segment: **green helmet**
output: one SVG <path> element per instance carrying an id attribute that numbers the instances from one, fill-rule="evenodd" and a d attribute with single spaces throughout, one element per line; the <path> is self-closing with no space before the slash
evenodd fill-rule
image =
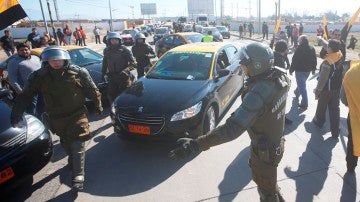
<path id="1" fill-rule="evenodd" d="M 249 69 L 249 76 L 256 76 L 265 72 L 271 69 L 273 65 L 274 61 L 274 57 L 272 49 L 270 47 L 263 44 L 261 43 L 255 42 L 247 45 L 243 48 L 241 49 L 240 54 L 240 64 L 247 66 Z"/>

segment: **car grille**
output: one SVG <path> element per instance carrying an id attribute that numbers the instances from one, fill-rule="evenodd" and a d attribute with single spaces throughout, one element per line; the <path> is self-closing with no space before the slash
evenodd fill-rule
<path id="1" fill-rule="evenodd" d="M 26 140 L 26 132 L 20 134 L 4 143 L 5 144 L 0 145 L 0 159 L 2 159 L 9 155 L 13 152 L 14 152 L 21 146 L 25 144 Z"/>
<path id="2" fill-rule="evenodd" d="M 135 114 L 121 113 L 121 111 L 118 115 L 118 119 L 123 126 L 123 127 L 127 129 L 128 124 L 138 125 L 145 126 L 149 126 L 150 128 L 150 135 L 155 135 L 159 133 L 161 131 L 165 124 L 165 118 L 160 116 L 155 116 L 143 114 Z"/>

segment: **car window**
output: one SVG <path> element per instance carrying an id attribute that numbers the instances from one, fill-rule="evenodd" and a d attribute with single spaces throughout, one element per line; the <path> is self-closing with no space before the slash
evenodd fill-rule
<path id="1" fill-rule="evenodd" d="M 168 36 L 164 38 L 163 42 L 168 45 L 172 45 L 173 44 L 174 36 Z"/>
<path id="2" fill-rule="evenodd" d="M 232 61 L 234 58 L 237 52 L 237 50 L 234 46 L 230 46 L 226 48 L 226 51 L 229 61 Z"/>
<path id="3" fill-rule="evenodd" d="M 179 46 L 185 44 L 185 40 L 181 37 L 179 36 L 175 36 L 174 39 L 174 43 L 173 41 L 174 46 Z"/>
<path id="4" fill-rule="evenodd" d="M 168 30 L 169 29 L 162 27 L 164 28 L 159 28 L 155 29 L 155 34 L 166 34 Z"/>
<path id="5" fill-rule="evenodd" d="M 81 48 L 83 49 L 78 49 L 70 50 L 69 52 L 71 59 L 72 64 L 74 64 L 80 66 L 90 65 L 90 64 L 102 62 L 103 58 L 103 56 L 97 53 L 96 52 L 86 48 Z"/>
<path id="6" fill-rule="evenodd" d="M 201 42 L 203 37 L 203 35 L 201 34 L 196 34 L 192 35 L 188 35 L 184 36 L 187 40 L 193 42 L 191 43 Z"/>
<path id="7" fill-rule="evenodd" d="M 218 53 L 217 60 L 215 68 L 217 72 L 221 69 L 225 69 L 230 65 L 228 57 L 225 50 L 223 50 Z"/>
<path id="8" fill-rule="evenodd" d="M 167 79 L 174 80 L 204 80 L 208 79 L 211 66 L 211 62 L 213 57 L 213 53 L 195 52 L 167 52 L 156 64 L 152 70 L 148 73 L 147 78 Z"/>

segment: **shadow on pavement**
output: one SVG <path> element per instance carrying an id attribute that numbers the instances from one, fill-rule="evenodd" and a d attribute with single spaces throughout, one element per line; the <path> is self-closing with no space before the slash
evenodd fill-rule
<path id="1" fill-rule="evenodd" d="M 220 195 L 218 200 L 221 202 L 233 201 L 239 192 L 243 190 L 249 183 L 252 179 L 251 176 L 252 176 L 250 168 L 248 165 L 248 160 L 250 155 L 250 151 L 249 147 L 247 147 L 243 150 L 242 150 L 232 162 L 226 170 L 224 175 L 224 179 L 221 182 L 218 187 L 220 191 Z"/>
<path id="2" fill-rule="evenodd" d="M 345 173 L 344 177 L 343 178 L 343 185 L 341 195 L 340 202 L 354 202 L 356 201 L 357 191 L 356 174 L 352 173 Z"/>
<path id="3" fill-rule="evenodd" d="M 294 122 L 291 124 L 286 124 L 285 127 L 284 134 L 287 135 L 291 133 L 296 130 L 301 123 L 305 120 L 305 114 L 303 114 L 301 113 L 305 111 L 299 109 L 298 106 L 298 100 L 294 98 L 292 101 L 290 110 L 289 111 L 286 115 L 286 117 L 292 121 Z"/>
<path id="4" fill-rule="evenodd" d="M 107 137 L 103 136 L 98 136 L 93 140 L 97 143 L 86 151 L 85 182 L 84 191 L 92 195 L 105 196 L 127 196 L 143 192 L 153 188 L 160 184 L 171 176 L 184 165 L 187 161 L 191 161 L 192 158 L 179 161 L 175 161 L 168 158 L 168 153 L 171 149 L 170 146 L 158 144 L 150 144 L 150 142 L 138 142 L 124 141 L 113 134 Z"/>
<path id="5" fill-rule="evenodd" d="M 299 158 L 299 167 L 295 172 L 288 167 L 284 169 L 285 174 L 289 177 L 294 179 L 296 184 L 296 201 L 314 201 L 313 197 L 318 195 L 322 189 L 324 185 L 326 179 L 328 175 L 328 168 L 330 164 L 332 155 L 332 150 L 338 142 L 338 140 L 331 137 L 325 140 L 324 140 L 323 136 L 325 133 L 310 122 L 304 123 L 305 129 L 308 133 L 302 135 L 310 135 L 310 139 L 307 145 L 306 149 L 303 153 Z M 305 173 L 310 178 L 304 177 Z M 315 160 L 318 163 L 314 163 Z"/>

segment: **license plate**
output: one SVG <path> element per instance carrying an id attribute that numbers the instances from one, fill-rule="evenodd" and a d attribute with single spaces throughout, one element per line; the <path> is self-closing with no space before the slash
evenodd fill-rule
<path id="1" fill-rule="evenodd" d="M 15 176 L 15 175 L 11 167 L 9 167 L 4 170 L 0 171 L 0 184 L 1 184 L 9 180 Z"/>
<path id="2" fill-rule="evenodd" d="M 145 126 L 137 125 L 128 124 L 128 128 L 129 132 L 143 135 L 150 135 L 150 128 L 149 126 Z"/>

